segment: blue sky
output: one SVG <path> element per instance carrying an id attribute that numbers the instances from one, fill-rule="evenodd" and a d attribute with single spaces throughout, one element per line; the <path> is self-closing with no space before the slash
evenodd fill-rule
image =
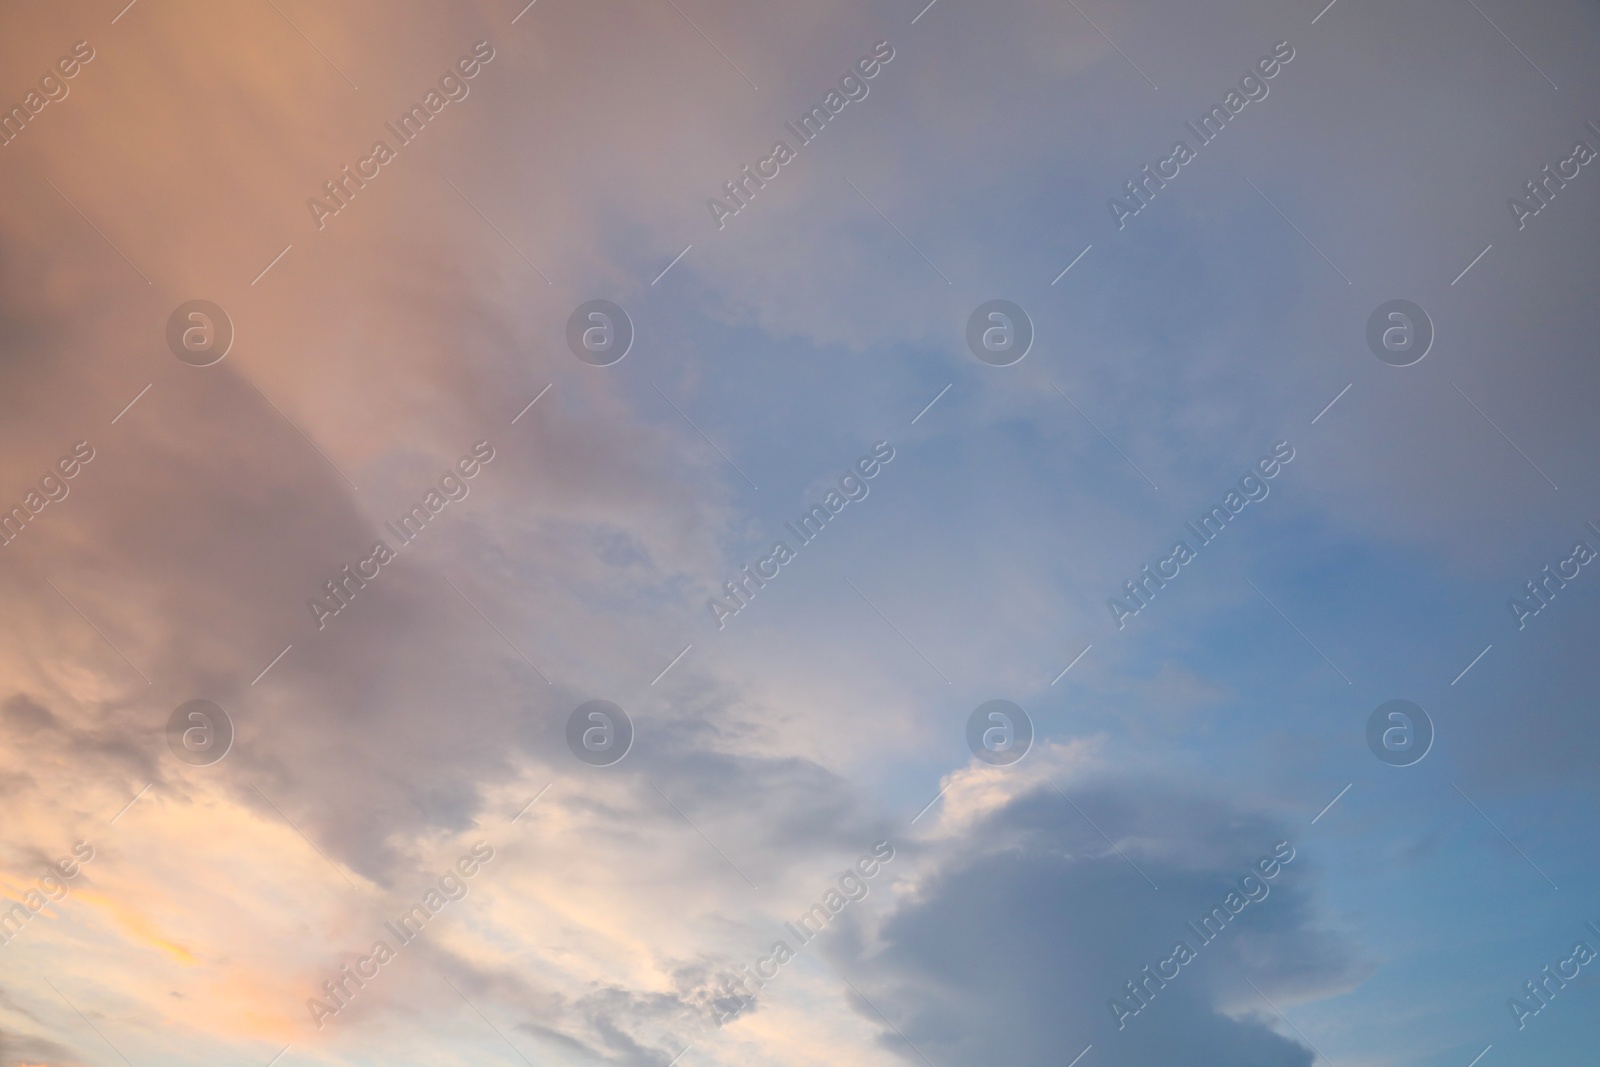
<path id="1" fill-rule="evenodd" d="M 1520 1030 L 1506 1002 L 1600 923 L 1593 846 L 1596 575 L 1588 565 L 1521 629 L 1506 602 L 1600 523 L 1594 426 L 1596 172 L 1585 164 L 1522 229 L 1505 201 L 1598 134 L 1597 12 L 1579 3 L 1266 4 L 828 3 L 788 11 L 713 1 L 461 3 L 411 10 L 72 4 L 11 19 L 0 53 L 2 102 L 84 39 L 97 54 L 0 154 L 0 500 L 18 500 L 79 439 L 98 455 L 4 552 L 0 787 L 14 826 L 0 837 L 0 891 L 15 901 L 77 840 L 96 845 L 67 896 L 0 950 L 0 1067 L 141 1062 L 703 1064 L 1245 1064 L 1271 1067 L 1573 1063 L 1598 1041 L 1591 964 Z M 497 851 L 465 897 L 320 1029 L 305 1004 L 476 841 Z M 470 88 L 319 231 L 304 202 L 480 40 L 495 49 Z M 728 1026 L 713 1021 L 717 992 L 880 840 L 896 859 Z M 322 631 L 305 604 L 481 440 L 496 458 Z M 704 205 L 882 40 L 895 58 L 721 230 Z M 1281 841 L 1296 858 L 1123 1029 L 1107 1005 Z M 1276 46 L 1294 58 L 1120 230 L 1106 204 Z M 1122 629 L 1106 605 L 1276 447 L 1294 459 Z M 226 359 L 199 369 L 167 351 L 167 316 L 193 298 L 220 303 L 237 330 Z M 167 718 L 195 697 L 221 704 L 238 733 L 224 761 L 195 768 L 167 750 Z M 633 720 L 633 748 L 614 766 L 590 767 L 567 748 L 567 717 L 587 700 L 615 701 Z M 966 349 L 967 316 L 994 298 L 1020 305 L 1036 332 L 1026 359 L 997 368 Z M 1395 698 L 1421 705 L 1437 734 L 1421 763 L 1390 767 L 1366 746 L 1372 710 Z M 1036 739 L 1021 763 L 992 767 L 967 748 L 968 715 L 995 698 L 1027 710 Z M 1425 359 L 1395 368 L 1367 349 L 1368 316 L 1394 298 L 1421 305 L 1436 333 Z M 626 358 L 599 368 L 568 351 L 567 317 L 595 298 L 622 306 L 635 332 Z M 804 548 L 785 530 L 881 441 L 895 458 Z M 799 552 L 720 630 L 706 601 L 781 538 Z"/>

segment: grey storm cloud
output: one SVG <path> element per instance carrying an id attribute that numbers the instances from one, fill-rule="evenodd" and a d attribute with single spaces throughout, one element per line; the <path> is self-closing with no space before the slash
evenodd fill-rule
<path id="1" fill-rule="evenodd" d="M 1298 998 L 1324 996 L 1353 984 L 1365 974 L 1346 944 L 1322 931 L 1316 904 L 1317 863 L 1305 846 L 1269 880 L 1264 898 L 1245 907 L 1208 944 L 1193 929 L 1277 844 L 1293 836 L 1278 820 L 1148 780 L 1116 776 L 1073 789 L 1072 800 L 1094 820 L 1091 825 L 1053 786 L 1031 789 L 971 824 L 936 854 L 925 855 L 916 893 L 897 907 L 871 935 L 835 953 L 835 964 L 859 985 L 855 1010 L 880 1028 L 880 1042 L 908 1061 L 919 1059 L 906 1041 L 938 1064 L 991 1065 L 1069 1061 L 1091 1043 L 1104 1061 L 1153 1066 L 1174 1061 L 1228 1067 L 1308 1067 L 1316 1054 L 1287 1029 L 1249 983 L 1281 1006 Z M 1180 940 L 1196 953 L 1165 986 L 1147 985 L 1148 1004 L 1120 1029 L 1107 1003 L 1115 996 L 1134 1006 L 1123 984 L 1141 979 L 1142 968 L 1167 958 Z M 1121 855 L 1095 828 L 1122 847 Z M 883 1027 L 879 1009 L 894 1023 Z"/>

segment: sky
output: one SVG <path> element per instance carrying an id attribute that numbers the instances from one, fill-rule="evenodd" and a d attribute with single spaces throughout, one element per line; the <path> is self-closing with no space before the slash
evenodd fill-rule
<path id="1" fill-rule="evenodd" d="M 76 0 L 0 11 L 0 1054 L 0 1067 L 471 1065 L 1077 1067 L 1509 1067 L 1580 1062 L 1600 1040 L 1599 728 L 1600 504 L 1595 236 L 1600 233 L 1600 9 L 1574 0 L 1090 2 L 559 0 L 320 5 L 301 0 Z"/>

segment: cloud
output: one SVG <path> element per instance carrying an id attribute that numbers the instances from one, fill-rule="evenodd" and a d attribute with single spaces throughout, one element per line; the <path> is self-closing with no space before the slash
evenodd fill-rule
<path id="1" fill-rule="evenodd" d="M 1276 820 L 1218 798 L 1103 769 L 1061 780 L 1077 809 L 1036 773 L 997 800 L 991 773 L 957 779 L 950 801 L 964 811 L 960 790 L 984 789 L 991 799 L 936 851 L 924 854 L 914 889 L 856 945 L 836 953 L 837 964 L 860 988 L 850 999 L 859 1014 L 877 1021 L 880 1009 L 893 1024 L 880 1027 L 880 1044 L 909 1061 L 919 1059 L 906 1040 L 938 1064 L 1005 1065 L 1070 1059 L 1090 1043 L 1115 1062 L 1153 1065 L 1174 1062 L 1261 1067 L 1308 1067 L 1316 1055 L 1282 1025 L 1249 983 L 1282 1005 L 1347 989 L 1363 974 L 1346 945 L 1318 928 L 1315 850 L 1301 842 L 1294 862 L 1279 871 L 1266 898 L 1247 906 L 1214 942 L 1206 945 L 1186 924 L 1206 916 L 1272 846 L 1292 835 Z M 1107 1003 L 1146 967 L 1167 958 L 1181 939 L 1197 954 L 1120 1032 Z"/>
<path id="2" fill-rule="evenodd" d="M 662 1064 L 692 1040 L 706 1062 L 799 1064 L 913 1059 L 878 1007 L 939 1064 L 1064 1062 L 1091 1041 L 1126 1061 L 1305 1067 L 1313 1054 L 1249 985 L 1282 1007 L 1336 995 L 1366 974 L 1360 947 L 1323 932 L 1321 893 L 1341 876 L 1314 845 L 1123 1032 L 1105 1005 L 1288 830 L 1237 785 L 1270 748 L 1260 792 L 1361 759 L 1360 717 L 1277 653 L 1296 638 L 1234 575 L 1246 564 L 1290 571 L 1305 595 L 1284 608 L 1364 685 L 1408 686 L 1433 670 L 1481 592 L 1549 528 L 1548 488 L 1450 387 L 1457 381 L 1578 500 L 1594 498 L 1586 407 L 1596 388 L 1582 308 L 1594 209 L 1577 188 L 1511 235 L 1501 205 L 1576 129 L 1475 12 L 1332 10 L 1308 38 L 1305 13 L 1258 1 L 1077 11 L 1045 0 L 900 11 L 899 5 L 557 4 L 442 3 L 379 18 L 301 4 L 238 10 L 174 0 L 102 20 L 61 6 L 14 19 L 0 68 L 31 71 L 86 34 L 99 56 L 6 153 L 9 193 L 0 205 L 0 503 L 17 500 L 74 441 L 92 440 L 97 459 L 0 556 L 0 795 L 8 814 L 7 885 L 85 835 L 101 850 L 78 892 L 13 947 L 32 965 L 8 972 L 3 1060 L 58 1063 L 35 974 L 67 972 L 137 1061 L 265 1060 L 307 1032 L 303 1001 L 467 840 L 491 839 L 502 859 L 315 1047 L 327 1061 L 505 1050 L 482 1020 L 556 1061 Z M 1421 777 L 1451 758 L 1503 790 L 1589 781 L 1585 631 L 1555 643 L 1572 668 L 1513 659 L 1532 687 L 1508 741 L 1498 689 L 1468 694 Z M 713 992 L 868 843 L 901 837 L 942 776 L 950 786 L 884 884 L 736 1025 L 709 1032 Z M 1256 524 L 1203 560 L 1117 645 L 1102 604 L 1284 429 L 1303 450 Z M 871 496 L 723 635 L 708 628 L 703 601 L 822 484 L 883 435 L 902 451 Z M 1103 201 L 1270 42 L 1287 34 L 1301 51 L 1260 105 L 1120 233 Z M 720 232 L 703 203 L 880 38 L 897 50 L 870 90 Z M 319 231 L 304 203 L 479 38 L 498 51 L 471 89 Z M 305 605 L 480 438 L 498 457 L 401 557 L 320 631 Z M 959 724 L 977 702 L 1006 694 L 1036 711 L 1042 751 L 1016 774 L 967 766 Z M 1039 328 L 1035 353 L 1008 374 L 970 360 L 960 330 L 976 302 L 1003 294 L 1025 303 Z M 1376 363 L 1360 341 L 1369 308 L 1403 294 L 1435 311 L 1437 350 L 1411 374 Z M 594 696 L 623 702 L 638 726 L 637 749 L 616 769 L 583 768 L 565 750 L 565 715 Z M 166 716 L 195 696 L 222 703 L 238 728 L 235 750 L 215 769 L 180 767 L 164 749 Z M 175 362 L 161 336 L 173 306 L 202 295 L 228 307 L 238 338 L 225 362 L 202 370 Z M 628 306 L 638 334 L 627 362 L 601 371 L 563 348 L 566 315 L 596 295 Z M 1543 62 L 1594 38 L 1593 14 L 1556 6 L 1521 43 Z M 1243 180 L 1249 176 L 1353 279 L 1349 285 Z M 1367 671 L 1322 633 L 1336 612 Z M 1402 839 L 1419 818 L 1365 852 L 1406 856 Z M 1312 431 L 1308 419 L 1348 381 L 1353 389 Z M 1096 646 L 1056 689 L 1049 680 L 1092 640 Z M 1440 833 L 1411 863 L 1458 851 Z M 1453 289 L 1480 240 L 1496 249 Z M 1035 774 L 1048 768 L 1093 825 Z"/>

